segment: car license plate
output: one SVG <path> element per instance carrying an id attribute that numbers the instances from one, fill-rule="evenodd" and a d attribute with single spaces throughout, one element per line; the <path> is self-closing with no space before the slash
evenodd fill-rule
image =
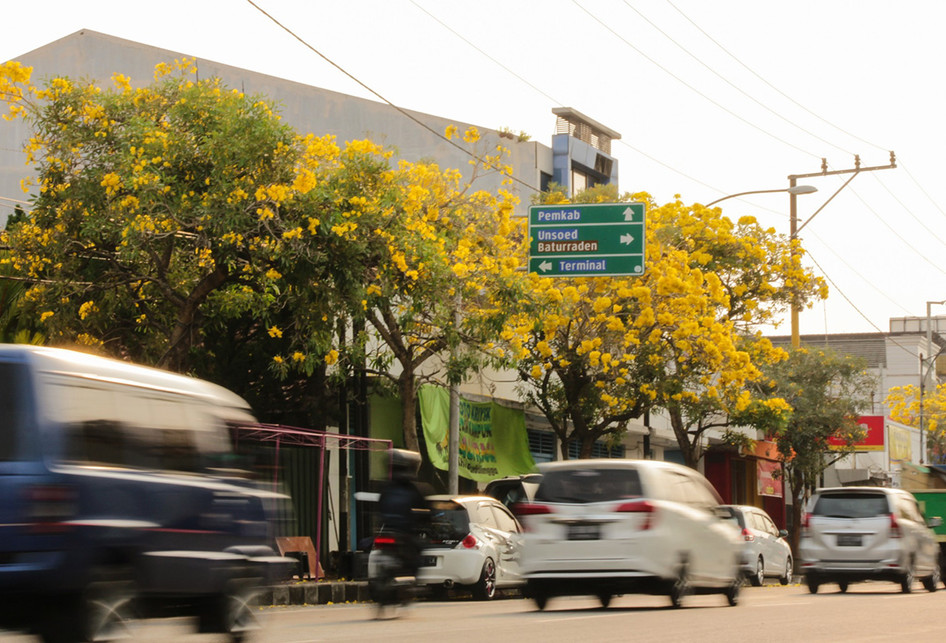
<path id="1" fill-rule="evenodd" d="M 596 540 L 600 539 L 600 525 L 596 524 L 580 523 L 568 524 L 567 535 L 568 540 Z"/>
<path id="2" fill-rule="evenodd" d="M 423 567 L 435 567 L 437 563 L 437 556 L 422 556 L 420 565 Z"/>
<path id="3" fill-rule="evenodd" d="M 837 546 L 862 546 L 862 536 L 858 534 L 839 534 L 837 537 Z"/>

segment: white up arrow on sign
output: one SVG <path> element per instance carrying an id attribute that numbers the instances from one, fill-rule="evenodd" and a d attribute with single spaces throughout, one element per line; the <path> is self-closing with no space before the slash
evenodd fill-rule
<path id="1" fill-rule="evenodd" d="M 633 220 L 634 212 L 631 207 L 627 207 L 623 212 L 624 217 L 625 221 L 631 221 Z"/>

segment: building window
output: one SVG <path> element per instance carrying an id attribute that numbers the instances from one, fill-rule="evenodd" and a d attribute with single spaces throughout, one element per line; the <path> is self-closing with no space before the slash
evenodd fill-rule
<path id="1" fill-rule="evenodd" d="M 555 437 L 553 433 L 547 431 L 532 429 L 527 429 L 530 452 L 535 462 L 549 462 L 555 460 Z"/>
<path id="2" fill-rule="evenodd" d="M 591 458 L 625 458 L 625 445 L 616 445 L 610 448 L 605 442 L 597 441 L 592 445 Z M 576 459 L 580 457 L 581 446 L 579 442 L 574 441 L 569 444 L 569 459 Z"/>

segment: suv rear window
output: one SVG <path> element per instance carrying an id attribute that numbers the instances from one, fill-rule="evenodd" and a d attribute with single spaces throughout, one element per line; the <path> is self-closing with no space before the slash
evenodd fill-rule
<path id="1" fill-rule="evenodd" d="M 638 496 L 642 494 L 639 474 L 636 469 L 626 468 L 599 468 L 597 469 L 563 469 L 546 472 L 536 493 L 536 501 L 568 503 L 584 503 L 603 502 Z"/>
<path id="2" fill-rule="evenodd" d="M 818 516 L 842 518 L 865 518 L 889 514 L 890 510 L 886 495 L 882 494 L 858 493 L 835 493 L 833 494 L 826 494 L 819 497 L 812 511 L 813 515 Z"/>

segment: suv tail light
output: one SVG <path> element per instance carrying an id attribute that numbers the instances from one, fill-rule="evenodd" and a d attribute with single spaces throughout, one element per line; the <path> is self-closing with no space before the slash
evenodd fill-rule
<path id="1" fill-rule="evenodd" d="M 803 514 L 801 522 L 801 529 L 803 536 L 807 532 L 809 528 L 812 515 L 809 511 Z"/>
<path id="2" fill-rule="evenodd" d="M 69 527 L 63 523 L 74 517 L 76 512 L 76 493 L 73 487 L 66 485 L 36 485 L 27 488 L 25 493 L 28 506 L 28 514 L 31 524 L 31 530 L 37 533 L 50 533 L 66 531 Z"/>
<path id="3" fill-rule="evenodd" d="M 512 507 L 512 512 L 518 517 L 537 515 L 544 515 L 552 513 L 551 508 L 545 505 L 532 503 L 514 503 Z"/>
<path id="4" fill-rule="evenodd" d="M 896 518 L 895 514 L 891 513 L 890 516 L 890 538 L 900 538 L 902 535 L 901 529 Z"/>
<path id="5" fill-rule="evenodd" d="M 644 519 L 639 530 L 649 530 L 653 525 L 656 518 L 656 508 L 654 504 L 646 500 L 635 500 L 637 501 L 627 502 L 620 505 L 615 509 L 616 512 L 625 513 L 641 513 L 645 514 Z"/>
<path id="6" fill-rule="evenodd" d="M 750 542 L 754 540 L 754 534 L 746 528 L 742 528 L 741 534 L 745 542 Z"/>

